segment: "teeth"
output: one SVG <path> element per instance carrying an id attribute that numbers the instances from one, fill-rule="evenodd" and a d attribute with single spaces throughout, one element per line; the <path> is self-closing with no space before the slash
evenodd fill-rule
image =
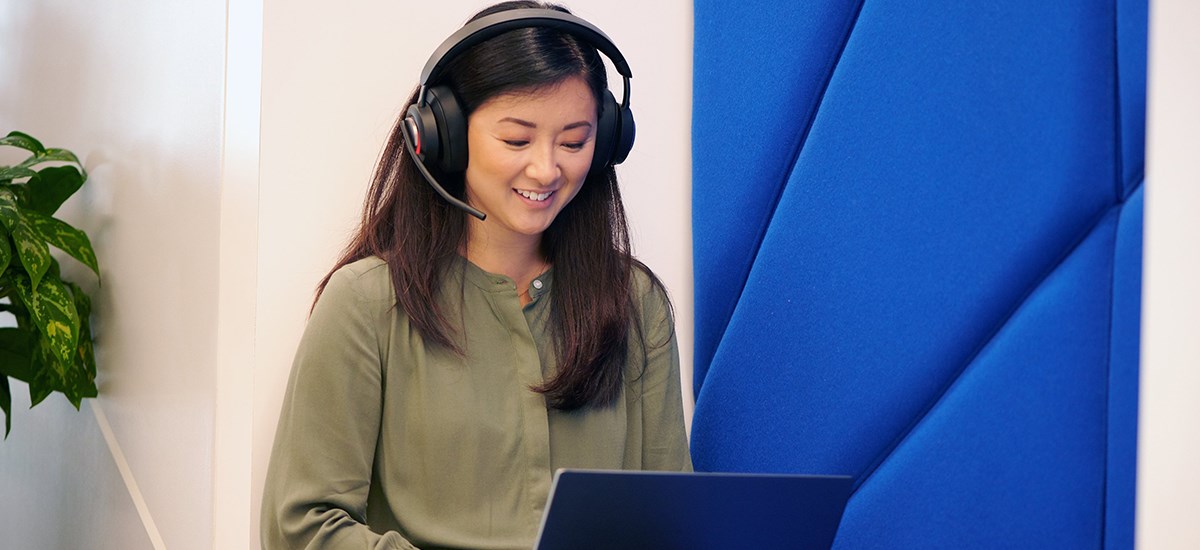
<path id="1" fill-rule="evenodd" d="M 519 194 L 531 200 L 539 201 L 543 201 L 547 199 L 553 192 L 543 193 L 535 193 L 530 191 L 520 190 L 516 190 Z"/>

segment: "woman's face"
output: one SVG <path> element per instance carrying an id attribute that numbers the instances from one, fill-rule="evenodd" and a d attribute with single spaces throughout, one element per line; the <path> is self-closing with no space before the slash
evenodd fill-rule
<path id="1" fill-rule="evenodd" d="M 492 237 L 540 236 L 580 189 L 587 174 L 593 156 L 596 121 L 596 100 L 583 78 L 573 77 L 558 84 L 534 91 L 498 96 L 484 103 L 468 117 L 468 164 L 465 175 L 468 202 L 488 215 L 481 227 Z"/>

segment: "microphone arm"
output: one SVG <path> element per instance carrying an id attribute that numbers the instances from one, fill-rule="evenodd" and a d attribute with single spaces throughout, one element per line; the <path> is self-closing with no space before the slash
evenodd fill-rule
<path id="1" fill-rule="evenodd" d="M 470 206 L 464 202 L 454 197 L 441 186 L 428 170 L 424 164 L 423 160 L 416 154 L 412 144 L 413 138 L 412 131 L 408 124 L 409 120 L 405 120 L 401 125 L 404 136 L 404 142 L 405 148 L 421 174 L 441 197 L 442 197 L 452 205 L 468 213 L 482 221 L 486 219 L 486 214 Z"/>

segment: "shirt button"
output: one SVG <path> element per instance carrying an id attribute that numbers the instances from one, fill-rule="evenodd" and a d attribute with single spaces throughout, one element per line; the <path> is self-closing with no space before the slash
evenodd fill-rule
<path id="1" fill-rule="evenodd" d="M 536 289 L 539 290 L 543 288 L 543 284 L 541 280 L 536 279 L 532 282 L 532 286 Z"/>

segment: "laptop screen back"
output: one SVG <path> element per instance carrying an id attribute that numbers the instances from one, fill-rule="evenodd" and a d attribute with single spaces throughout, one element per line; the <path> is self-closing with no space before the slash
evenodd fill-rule
<path id="1" fill-rule="evenodd" d="M 573 470 L 560 470 L 555 476 L 550 499 L 542 523 L 536 550 L 637 548 L 702 550 L 707 548 L 804 549 L 829 549 L 851 490 L 852 478 L 845 476 L 826 476 Z"/>

